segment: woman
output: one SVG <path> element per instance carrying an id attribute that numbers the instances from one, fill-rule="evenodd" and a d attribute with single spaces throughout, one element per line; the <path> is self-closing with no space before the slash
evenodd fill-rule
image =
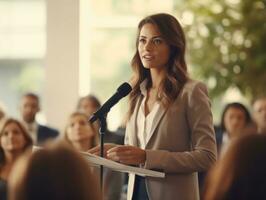
<path id="1" fill-rule="evenodd" d="M 266 135 L 250 134 L 232 141 L 224 155 L 216 164 L 213 168 L 208 175 L 204 195 L 204 200 L 239 200 L 262 199 L 266 199 L 266 195 L 265 191 L 266 185 L 266 142 Z"/>
<path id="2" fill-rule="evenodd" d="M 98 135 L 95 135 L 95 132 L 89 122 L 87 116 L 83 113 L 78 112 L 74 112 L 70 117 L 66 129 L 65 134 L 65 138 L 76 150 L 81 151 L 87 151 L 91 148 L 96 146 L 97 145 L 97 141 Z M 121 173 L 110 171 L 106 169 L 104 171 L 104 199 L 107 200 L 112 200 L 119 199 L 122 187 L 122 180 L 123 178 Z M 109 139 L 112 133 L 107 132 L 109 133 L 105 136 L 110 136 L 106 138 Z M 111 140 L 114 142 L 117 140 Z"/>
<path id="3" fill-rule="evenodd" d="M 128 199 L 150 199 L 155 200 L 163 199 L 167 200 L 178 199 L 195 200 L 199 199 L 199 193 L 197 176 L 197 172 L 206 170 L 216 161 L 216 148 L 209 97 L 208 99 L 206 86 L 200 82 L 194 81 L 188 78 L 186 62 L 185 61 L 185 37 L 181 26 L 177 20 L 171 15 L 162 13 L 149 16 L 140 21 L 138 28 L 138 32 L 136 44 L 137 49 L 132 61 L 132 65 L 134 74 L 132 80 L 133 89 L 130 95 L 129 104 L 129 115 L 126 127 L 126 135 L 125 142 L 128 146 L 118 146 L 110 144 L 105 145 L 105 150 L 107 158 L 127 164 L 132 165 L 136 165 L 148 169 L 153 169 L 165 172 L 167 176 L 163 179 L 147 177 L 144 178 L 130 174 L 128 186 Z M 94 148 L 89 152 L 99 154 L 99 148 Z"/>
<path id="4" fill-rule="evenodd" d="M 31 138 L 26 131 L 24 127 L 18 120 L 10 118 L 6 118 L 8 119 L 4 120 L 1 126 L 0 131 L 0 199 L 6 199 L 6 182 L 9 175 L 12 169 L 14 163 L 21 154 L 27 149 L 32 146 L 32 140 Z"/>
<path id="5" fill-rule="evenodd" d="M 74 147 L 79 151 L 86 151 L 91 148 L 95 147 L 97 145 L 98 137 L 95 132 L 93 128 L 88 121 L 87 115 L 84 113 L 79 112 L 75 112 L 70 115 L 70 116 L 66 127 L 64 136 L 67 141 Z"/>
<path id="6" fill-rule="evenodd" d="M 19 160 L 14 167 L 14 170 L 9 179 L 9 193 L 10 200 L 59 200 L 101 200 L 101 195 L 99 185 L 91 171 L 87 161 L 84 160 L 80 155 L 67 145 L 62 143 L 51 146 L 27 155 Z"/>
<path id="7" fill-rule="evenodd" d="M 221 124 L 221 128 L 223 133 L 221 149 L 221 154 L 223 154 L 227 149 L 230 142 L 236 138 L 241 137 L 244 133 L 244 129 L 249 125 L 251 125 L 251 117 L 248 110 L 247 109 L 243 104 L 235 102 L 226 105 L 222 114 Z M 220 149 L 219 146 L 218 149 Z"/>
<path id="8" fill-rule="evenodd" d="M 90 118 L 94 112 L 96 112 L 101 106 L 101 104 L 98 98 L 95 96 L 91 94 L 88 95 L 83 97 L 82 97 L 79 99 L 76 107 L 76 110 L 79 112 L 85 113 L 87 115 L 87 119 L 91 119 Z M 97 120 L 97 122 L 93 123 L 92 126 L 93 130 L 95 135 L 99 135 L 99 131 L 100 125 Z M 98 140 L 98 138 L 96 142 L 100 141 Z"/>

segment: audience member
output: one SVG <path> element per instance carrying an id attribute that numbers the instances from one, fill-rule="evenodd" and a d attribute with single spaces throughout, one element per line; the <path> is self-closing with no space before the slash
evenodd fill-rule
<path id="1" fill-rule="evenodd" d="M 204 200 L 241 200 L 262 199 L 266 199 L 266 194 L 265 190 L 266 186 L 266 159 L 265 161 L 266 153 L 266 135 L 250 134 L 235 140 L 231 143 L 227 151 L 223 157 L 219 160 L 211 171 L 208 175 L 204 191 Z"/>
<path id="2" fill-rule="evenodd" d="M 86 96 L 79 99 L 77 106 L 77 110 L 86 114 L 88 118 L 101 107 L 101 104 L 97 97 L 93 95 L 90 94 Z M 106 133 L 104 137 L 104 142 L 110 143 L 123 144 L 124 142 L 124 137 L 123 135 L 119 135 L 113 132 L 107 129 Z M 98 135 L 99 128 L 99 124 L 98 122 L 94 122 L 93 125 L 95 131 Z"/>
<path id="3" fill-rule="evenodd" d="M 86 151 L 97 145 L 98 137 L 94 131 L 93 128 L 87 119 L 87 115 L 85 113 L 79 112 L 75 112 L 70 115 L 65 131 L 64 138 L 75 148 L 79 151 Z M 113 172 L 109 170 L 105 169 L 104 172 L 104 199 L 112 200 L 116 200 L 120 198 L 121 189 L 122 185 L 122 174 L 118 172 Z"/>
<path id="4" fill-rule="evenodd" d="M 253 104 L 253 116 L 255 123 L 256 121 L 257 128 L 257 132 L 261 134 L 266 134 L 266 97 L 261 97 L 263 98 L 258 98 Z"/>
<path id="5" fill-rule="evenodd" d="M 87 115 L 84 113 L 79 112 L 75 112 L 70 115 L 70 116 L 68 120 L 64 135 L 64 137 L 73 147 L 79 151 L 86 151 L 91 148 L 95 147 L 98 143 L 98 135 L 94 132 L 93 128 L 87 119 Z"/>
<path id="6" fill-rule="evenodd" d="M 2 200 L 7 199 L 6 196 L 6 182 L 14 163 L 19 156 L 28 148 L 31 147 L 32 143 L 32 139 L 31 138 L 26 131 L 26 130 L 22 124 L 17 120 L 10 118 L 6 118 L 3 122 L 0 128 L 0 199 Z"/>
<path id="7" fill-rule="evenodd" d="M 222 144 L 218 144 L 218 152 L 222 153 L 223 154 L 226 150 L 230 142 L 230 141 L 243 135 L 244 131 L 243 130 L 248 126 L 251 124 L 251 117 L 248 110 L 247 109 L 243 104 L 235 102 L 226 105 L 223 111 L 221 121 L 221 129 L 223 133 L 222 140 Z"/>
<path id="8" fill-rule="evenodd" d="M 66 144 L 58 144 L 43 149 L 27 155 L 18 161 L 14 168 L 14 170 L 10 177 L 8 193 L 11 200 L 75 200 L 101 200 L 101 195 L 99 185 L 96 178 L 92 173 L 88 164 L 82 157 Z"/>
<path id="9" fill-rule="evenodd" d="M 83 112 L 89 117 L 96 111 L 97 111 L 98 108 L 100 108 L 101 104 L 97 97 L 91 94 L 88 95 L 80 98 L 77 105 L 77 110 L 81 112 Z"/>
<path id="10" fill-rule="evenodd" d="M 36 122 L 36 115 L 40 110 L 40 102 L 39 98 L 36 94 L 32 93 L 25 93 L 21 99 L 20 106 L 20 110 L 22 119 L 29 133 L 33 140 L 34 144 L 40 145 L 44 142 L 49 139 L 53 139 L 59 135 L 59 132 L 56 130 L 46 126 L 38 124 L 38 122 Z"/>

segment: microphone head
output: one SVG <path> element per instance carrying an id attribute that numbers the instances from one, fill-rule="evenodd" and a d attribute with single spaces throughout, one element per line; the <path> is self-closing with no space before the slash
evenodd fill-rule
<path id="1" fill-rule="evenodd" d="M 132 88 L 130 84 L 126 82 L 125 82 L 119 86 L 117 90 L 118 94 L 122 96 L 123 97 L 127 96 L 130 92 L 131 92 Z"/>

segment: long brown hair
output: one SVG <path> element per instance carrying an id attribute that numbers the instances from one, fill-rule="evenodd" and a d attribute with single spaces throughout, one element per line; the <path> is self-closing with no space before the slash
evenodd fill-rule
<path id="1" fill-rule="evenodd" d="M 266 195 L 265 191 L 266 185 L 266 142 L 266 135 L 250 134 L 251 135 L 244 136 L 238 139 L 234 140 L 223 157 L 216 164 L 210 172 L 207 177 L 206 185 L 205 185 L 203 197 L 204 200 L 238 200 L 261 199 L 266 199 Z"/>
<path id="2" fill-rule="evenodd" d="M 55 200 L 59 199 L 68 200 L 74 199 L 85 200 L 100 200 L 101 196 L 99 184 L 95 176 L 90 169 L 89 163 L 82 158 L 81 155 L 72 148 L 71 149 L 67 143 L 56 143 L 32 153 L 30 152 L 23 157 L 21 157 L 15 165 L 12 173 L 8 181 L 9 181 L 8 193 L 11 200 L 31 200 L 35 199 L 42 200 L 46 199 Z"/>
<path id="3" fill-rule="evenodd" d="M 18 126 L 22 133 L 25 139 L 26 143 L 23 149 L 24 152 L 28 147 L 31 147 L 33 143 L 32 139 L 26 130 L 26 129 L 22 124 L 22 123 L 15 119 L 11 118 L 7 118 L 1 123 L 0 132 L 0 140 L 2 136 L 7 125 L 11 124 L 9 123 L 14 123 Z M 4 151 L 1 145 L 1 141 L 0 144 L 0 168 L 4 166 L 6 161 Z"/>
<path id="4" fill-rule="evenodd" d="M 136 42 L 136 51 L 131 62 L 131 65 L 133 69 L 133 74 L 132 81 L 134 82 L 132 91 L 129 96 L 130 106 L 128 119 L 132 114 L 138 98 L 141 93 L 139 87 L 142 81 L 146 79 L 148 80 L 148 88 L 151 87 L 151 77 L 149 69 L 145 69 L 141 61 L 138 50 L 139 38 L 140 32 L 142 28 L 145 24 L 150 23 L 156 26 L 159 30 L 162 36 L 170 48 L 170 57 L 167 66 L 166 75 L 164 79 L 160 84 L 159 89 L 159 95 L 163 106 L 167 107 L 176 99 L 187 80 L 188 80 L 187 67 L 185 60 L 185 53 L 186 45 L 185 36 L 181 26 L 177 19 L 171 15 L 163 13 L 158 13 L 160 14 L 150 15 L 143 19 L 139 22 L 137 35 Z"/>

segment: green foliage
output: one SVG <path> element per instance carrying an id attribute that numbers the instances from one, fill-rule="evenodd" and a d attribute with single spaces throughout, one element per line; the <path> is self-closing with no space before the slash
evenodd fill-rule
<path id="1" fill-rule="evenodd" d="M 266 82 L 266 47 L 265 43 L 266 39 L 266 0 L 227 0 L 223 1 L 215 0 L 207 0 L 203 1 L 191 0 L 187 0 L 176 4 L 176 9 L 184 23 L 189 45 L 188 49 L 189 55 L 189 60 L 192 66 L 192 73 L 197 76 L 203 79 L 208 83 L 210 90 L 210 94 L 213 98 L 219 96 L 225 92 L 225 90 L 231 87 L 236 87 L 250 100 L 259 96 L 266 95 L 265 80 Z"/>

